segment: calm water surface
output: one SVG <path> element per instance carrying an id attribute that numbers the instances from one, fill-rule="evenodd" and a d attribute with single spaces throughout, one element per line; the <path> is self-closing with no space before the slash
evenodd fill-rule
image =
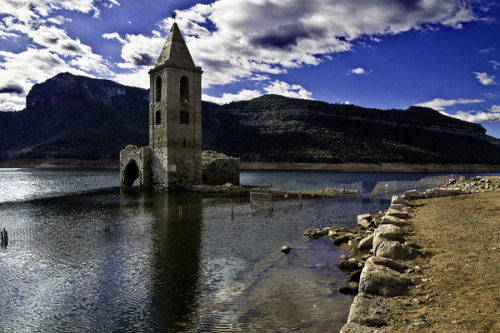
<path id="1" fill-rule="evenodd" d="M 117 171 L 93 170 L 0 169 L 0 227 L 9 230 L 9 245 L 0 249 L 0 298 L 2 302 L 0 314 L 0 331 L 25 332 L 157 332 L 256 331 L 287 332 L 291 330 L 310 332 L 338 331 L 347 318 L 352 296 L 339 295 L 336 289 L 347 281 L 347 276 L 336 267 L 342 253 L 326 239 L 314 240 L 305 239 L 302 234 L 308 227 L 354 226 L 358 214 L 386 209 L 389 204 L 387 200 L 372 200 L 362 196 L 322 200 L 318 198 L 304 200 L 302 210 L 293 198 L 276 200 L 272 214 L 264 207 L 250 209 L 248 196 L 234 197 L 234 218 L 231 218 L 230 197 L 187 193 L 142 192 L 134 189 L 126 191 L 118 189 L 119 175 Z M 242 183 L 286 189 L 319 189 L 332 186 L 363 187 L 368 193 L 378 180 L 417 180 L 430 174 L 416 174 L 251 171 L 240 174 Z M 279 247 L 289 245 L 294 248 L 289 255 L 280 254 Z M 179 205 L 183 206 L 183 220 L 179 219 Z M 105 231 L 106 220 L 110 226 L 110 232 Z"/>

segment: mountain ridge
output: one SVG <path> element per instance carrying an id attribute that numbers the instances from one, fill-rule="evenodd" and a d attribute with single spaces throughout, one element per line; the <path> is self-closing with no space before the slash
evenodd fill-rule
<path id="1" fill-rule="evenodd" d="M 220 105 L 208 102 L 202 102 L 203 148 L 221 151 L 245 161 L 267 162 L 364 163 L 401 162 L 414 163 L 500 163 L 500 147 L 488 142 L 494 140 L 486 135 L 486 130 L 481 126 L 445 116 L 431 109 L 412 106 L 406 110 L 385 110 L 311 100 L 295 99 L 277 95 L 264 95 L 248 101 L 241 101 Z M 112 81 L 61 73 L 46 81 L 35 85 L 28 94 L 26 110 L 14 112 L 0 112 L 0 159 L 60 158 L 95 159 L 117 159 L 120 150 L 128 144 L 140 146 L 148 145 L 148 112 L 149 90 L 124 86 Z"/>

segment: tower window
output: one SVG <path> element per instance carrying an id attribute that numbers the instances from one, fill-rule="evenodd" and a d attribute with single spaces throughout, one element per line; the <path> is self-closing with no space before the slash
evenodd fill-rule
<path id="1" fill-rule="evenodd" d="M 161 100 L 161 99 L 162 81 L 160 76 L 159 75 L 156 79 L 155 88 L 155 93 L 156 99 L 155 97 L 156 102 L 160 102 Z"/>
<path id="2" fill-rule="evenodd" d="M 183 147 L 186 147 L 186 140 L 184 137 L 183 142 Z"/>
<path id="3" fill-rule="evenodd" d="M 189 112 L 187 111 L 180 111 L 180 124 L 184 124 L 188 125 L 189 123 Z"/>
<path id="4" fill-rule="evenodd" d="M 181 79 L 180 84 L 180 102 L 185 102 L 185 103 L 189 102 L 189 79 L 185 76 L 184 75 Z"/>
<path id="5" fill-rule="evenodd" d="M 156 112 L 155 117 L 155 121 L 156 125 L 162 124 L 161 123 L 161 111 L 159 110 L 157 111 Z"/>

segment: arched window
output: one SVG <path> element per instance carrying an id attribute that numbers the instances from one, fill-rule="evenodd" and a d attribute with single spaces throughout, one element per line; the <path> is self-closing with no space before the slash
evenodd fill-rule
<path id="1" fill-rule="evenodd" d="M 189 81 L 187 77 L 185 76 L 184 75 L 181 79 L 180 84 L 180 102 L 185 102 L 185 103 L 189 102 Z"/>
<path id="2" fill-rule="evenodd" d="M 161 123 L 161 111 L 159 110 L 157 111 L 156 112 L 155 117 L 155 121 L 156 125 L 162 124 Z"/>
<path id="3" fill-rule="evenodd" d="M 160 102 L 161 100 L 162 82 L 161 78 L 159 75 L 156 79 L 155 88 L 155 96 L 156 96 L 155 100 L 156 102 Z"/>

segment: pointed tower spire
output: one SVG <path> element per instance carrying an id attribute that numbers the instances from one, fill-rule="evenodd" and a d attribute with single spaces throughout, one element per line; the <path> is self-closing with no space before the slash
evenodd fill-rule
<path id="1" fill-rule="evenodd" d="M 184 39 L 176 22 L 172 26 L 166 41 L 155 66 L 155 69 L 167 65 L 171 65 L 177 67 L 188 69 L 192 69 L 196 68 L 196 67 L 188 49 Z"/>

